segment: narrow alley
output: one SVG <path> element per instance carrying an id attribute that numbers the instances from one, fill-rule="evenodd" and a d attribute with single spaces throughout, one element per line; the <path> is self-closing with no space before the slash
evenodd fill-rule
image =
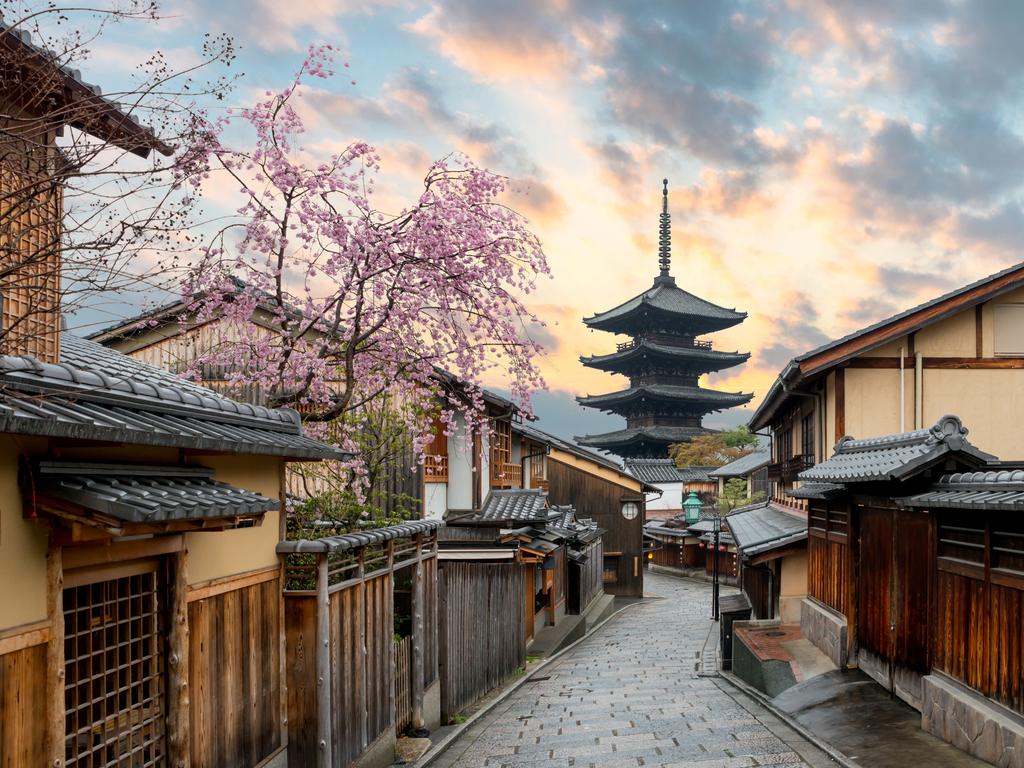
<path id="1" fill-rule="evenodd" d="M 687 768 L 740 768 L 769 765 L 822 766 L 835 765 L 827 756 L 754 701 L 721 679 L 701 676 L 703 650 L 710 631 L 710 584 L 649 573 L 645 580 L 646 600 L 620 613 L 551 665 L 537 671 L 527 683 L 473 725 L 432 764 L 436 767 L 479 768 L 497 766 L 594 766 L 598 768 L 657 766 Z"/>

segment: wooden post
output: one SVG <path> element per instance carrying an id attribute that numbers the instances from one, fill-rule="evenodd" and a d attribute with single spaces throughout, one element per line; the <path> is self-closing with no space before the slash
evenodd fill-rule
<path id="1" fill-rule="evenodd" d="M 65 677 L 63 591 L 63 580 L 62 547 L 51 543 L 47 555 L 47 610 L 51 623 L 50 637 L 47 645 L 46 662 L 46 719 L 45 746 L 48 764 L 52 768 L 63 768 L 65 759 L 66 716 L 65 709 Z"/>
<path id="2" fill-rule="evenodd" d="M 190 768 L 191 748 L 189 674 L 189 631 L 187 597 L 187 550 L 183 549 L 172 555 L 171 620 L 168 637 L 168 736 L 169 765 L 175 768 Z"/>
<path id="3" fill-rule="evenodd" d="M 318 768 L 333 768 L 334 764 L 332 757 L 332 712 L 330 682 L 331 678 L 330 657 L 330 598 L 328 588 L 328 555 L 324 553 L 318 556 L 317 587 L 317 651 L 316 655 L 317 673 L 317 716 Z"/>
<path id="4" fill-rule="evenodd" d="M 280 555 L 280 576 L 278 594 L 279 689 L 280 693 L 279 709 L 280 731 L 280 746 L 288 745 L 288 694 L 286 609 L 285 605 L 286 567 L 287 559 L 285 555 Z M 285 541 L 287 537 L 287 463 L 281 460 L 279 476 L 279 541 Z"/>
<path id="5" fill-rule="evenodd" d="M 424 583 L 422 555 L 423 539 L 422 533 L 415 536 L 416 558 L 412 578 L 412 662 L 411 666 L 412 684 L 412 726 L 415 732 L 425 730 L 424 705 L 424 637 L 425 633 L 424 610 Z"/>

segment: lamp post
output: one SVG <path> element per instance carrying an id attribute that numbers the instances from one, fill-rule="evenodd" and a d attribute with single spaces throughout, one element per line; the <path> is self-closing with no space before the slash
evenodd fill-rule
<path id="1" fill-rule="evenodd" d="M 719 554 L 721 523 L 721 516 L 720 512 L 716 507 L 714 511 L 714 545 L 713 580 L 712 607 L 712 620 L 717 622 L 719 619 L 719 596 L 720 592 L 719 573 Z"/>

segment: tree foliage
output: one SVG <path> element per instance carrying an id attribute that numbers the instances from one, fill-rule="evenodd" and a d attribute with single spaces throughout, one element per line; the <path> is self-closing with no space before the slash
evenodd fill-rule
<path id="1" fill-rule="evenodd" d="M 700 435 L 689 442 L 673 445 L 670 449 L 670 454 L 678 467 L 703 466 L 722 466 L 746 455 L 752 452 L 757 447 L 757 438 L 745 425 L 734 429 Z"/>
<path id="2" fill-rule="evenodd" d="M 726 514 L 736 508 L 765 500 L 765 494 L 759 491 L 748 497 L 747 492 L 747 480 L 743 478 L 731 478 L 724 483 L 723 489 L 718 498 L 717 503 L 719 510 Z"/>

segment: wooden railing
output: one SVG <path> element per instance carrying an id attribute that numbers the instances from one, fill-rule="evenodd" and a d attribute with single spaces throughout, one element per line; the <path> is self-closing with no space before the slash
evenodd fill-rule
<path id="1" fill-rule="evenodd" d="M 491 469 L 491 487 L 504 488 L 522 487 L 522 469 L 520 465 L 516 463 L 493 463 Z"/>
<path id="2" fill-rule="evenodd" d="M 448 481 L 448 456 L 440 456 L 426 455 L 424 462 L 424 482 L 431 483 L 439 483 Z"/>
<path id="3" fill-rule="evenodd" d="M 780 462 L 769 464 L 767 468 L 769 481 L 780 482 L 786 482 L 796 480 L 799 473 L 815 465 L 814 454 L 799 454 Z"/>

